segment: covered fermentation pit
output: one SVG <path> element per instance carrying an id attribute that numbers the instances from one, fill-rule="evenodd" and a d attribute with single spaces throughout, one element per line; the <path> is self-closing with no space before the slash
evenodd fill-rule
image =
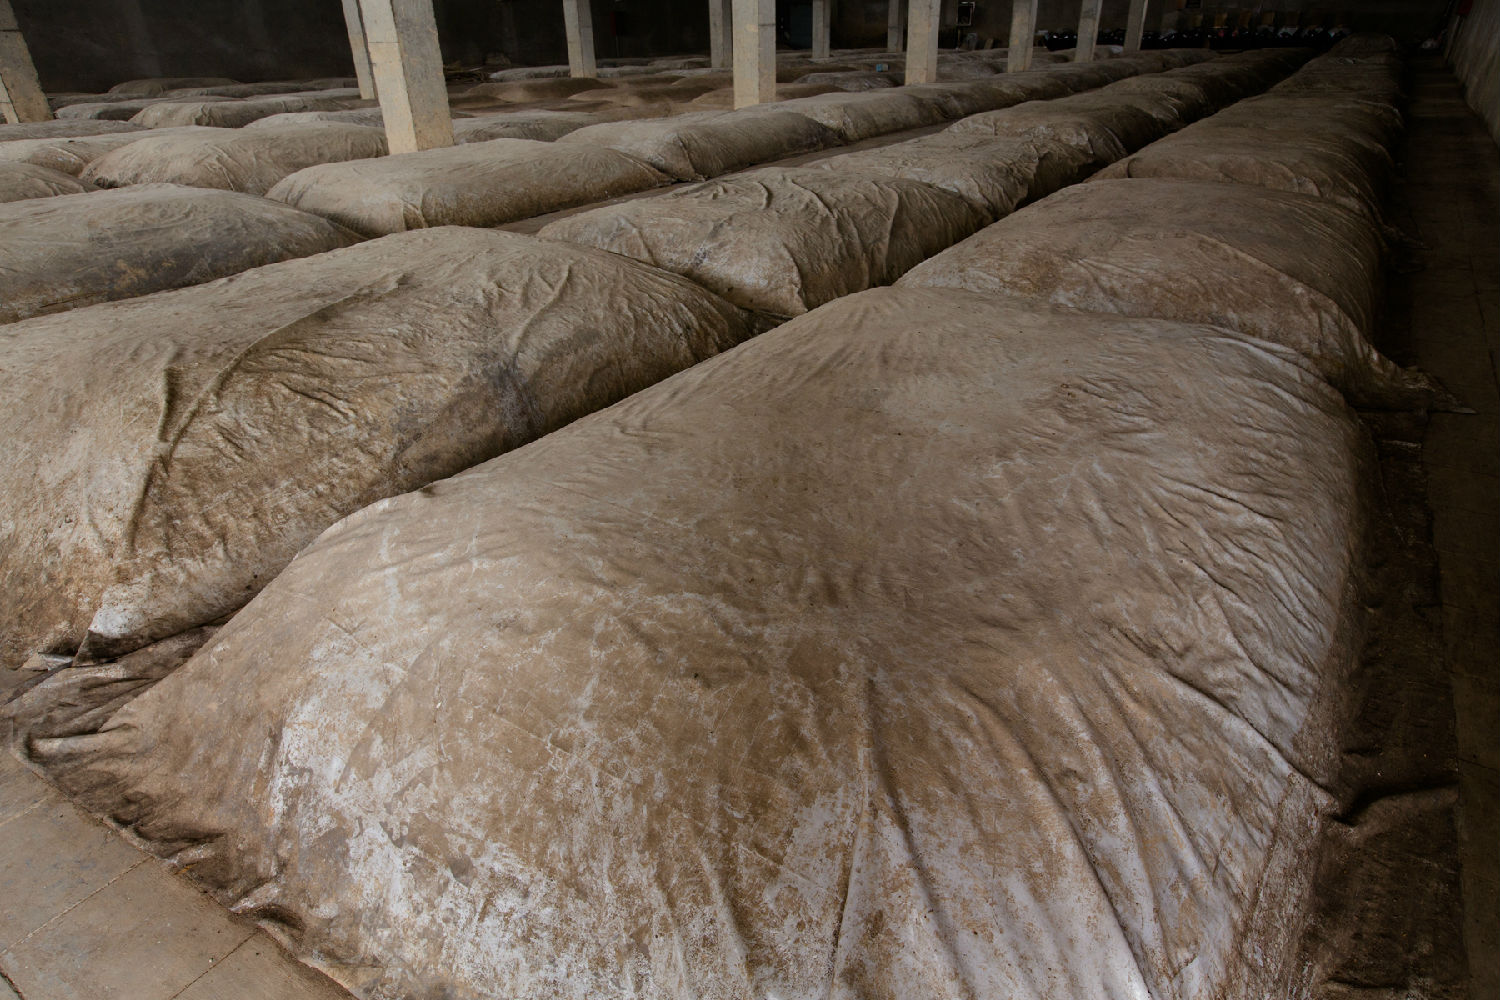
<path id="1" fill-rule="evenodd" d="M 1500 149 L 1481 121 L 1500 36 L 1500 0 L 1437 10 L 1148 4 L 878 5 L 701 0 L 547 8 L 457 0 L 261 0 L 257 4 L 0 1 L 0 627 L 0 999 L 519 1000 L 1452 1000 L 1495 995 L 1496 644 L 1500 642 L 1495 342 L 1500 302 Z"/>

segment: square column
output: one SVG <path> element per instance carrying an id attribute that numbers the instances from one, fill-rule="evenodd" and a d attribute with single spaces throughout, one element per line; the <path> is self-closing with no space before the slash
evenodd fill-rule
<path id="1" fill-rule="evenodd" d="M 1128 15 L 1125 38 L 1123 47 L 1125 52 L 1139 52 L 1141 49 L 1148 7 L 1148 0 L 1131 0 Z"/>
<path id="2" fill-rule="evenodd" d="M 1007 72 L 1020 72 L 1030 69 L 1032 60 L 1039 0 L 1012 0 L 1012 17 L 1007 58 Z"/>
<path id="3" fill-rule="evenodd" d="M 775 0 L 733 0 L 734 92 L 734 106 L 739 108 L 776 100 L 776 29 Z"/>
<path id="4" fill-rule="evenodd" d="M 831 27 L 831 8 L 832 0 L 812 0 L 812 33 L 811 56 L 815 59 L 828 59 L 831 49 L 830 43 Z"/>
<path id="5" fill-rule="evenodd" d="M 938 37 L 942 0 L 909 0 L 905 81 L 907 85 L 937 82 Z"/>
<path id="6" fill-rule="evenodd" d="M 1099 29 L 1102 0 L 1083 0 L 1081 10 L 1075 58 L 1074 62 L 1088 62 L 1094 59 L 1096 45 Z"/>
<path id="7" fill-rule="evenodd" d="M 570 76 L 576 78 L 592 78 L 597 75 L 596 56 L 592 23 L 592 12 L 589 0 L 563 0 L 565 29 L 566 33 Z"/>
<path id="8" fill-rule="evenodd" d="M 391 155 L 453 145 L 453 133 L 442 60 L 431 0 L 358 0 Z"/>
<path id="9" fill-rule="evenodd" d="M 9 0 L 0 0 L 0 112 L 8 122 L 14 123 L 47 121 L 53 118 L 52 111 L 38 80 L 35 68 Z"/>
<path id="10" fill-rule="evenodd" d="M 732 38 L 732 27 L 733 19 L 729 0 L 708 0 L 710 45 L 710 65 L 712 69 L 721 70 L 731 68 L 733 47 Z"/>
<path id="11" fill-rule="evenodd" d="M 364 99 L 375 99 L 377 94 L 362 17 L 359 7 L 359 0 L 342 0 L 344 14 L 360 96 Z"/>
<path id="12" fill-rule="evenodd" d="M 905 0 L 888 0 L 888 20 L 887 51 L 894 53 L 902 52 L 904 48 L 904 28 L 906 13 L 906 7 Z"/>

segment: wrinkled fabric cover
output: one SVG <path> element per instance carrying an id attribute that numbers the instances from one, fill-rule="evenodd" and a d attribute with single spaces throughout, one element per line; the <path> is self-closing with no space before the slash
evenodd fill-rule
<path id="1" fill-rule="evenodd" d="M 146 96 L 156 96 L 175 89 L 232 86 L 238 82 L 228 78 L 202 77 L 155 77 L 130 80 L 112 86 L 107 93 Z"/>
<path id="2" fill-rule="evenodd" d="M 0 123 L 0 143 L 22 140 L 52 139 L 66 137 L 104 135 L 108 134 L 146 131 L 143 127 L 130 122 L 108 121 L 82 121 L 57 119 L 52 121 L 32 123 Z"/>
<path id="3" fill-rule="evenodd" d="M 78 103 L 59 108 L 56 113 L 58 119 L 85 120 L 131 121 L 144 110 L 161 104 L 200 104 L 222 101 L 229 102 L 229 98 L 201 97 L 161 97 L 153 98 L 114 100 L 96 103 Z"/>
<path id="4" fill-rule="evenodd" d="M 1418 375 L 1405 373 L 1371 347 L 1381 304 L 1383 241 L 1380 231 L 1362 215 L 1320 198 L 1238 185 L 1174 181 L 1131 180 L 1089 183 L 1065 190 L 1007 218 L 915 268 L 900 281 L 901 286 L 959 288 L 1000 296 L 1032 308 L 1049 306 L 1219 325 L 1294 349 L 1358 403 L 1403 403 L 1430 399 L 1430 385 Z"/>
<path id="5" fill-rule="evenodd" d="M 718 112 L 704 112 L 665 119 L 599 124 L 573 132 L 559 140 L 564 144 L 580 143 L 601 146 L 629 154 L 676 179 L 685 181 L 708 179 L 743 167 L 839 145 L 841 141 L 836 132 L 799 113 L 767 110 Z"/>
<path id="6" fill-rule="evenodd" d="M 952 135 L 981 135 L 1044 139 L 1071 144 L 1089 154 L 1100 164 L 1112 162 L 1160 137 L 1166 130 L 1155 118 L 1128 102 L 1128 97 L 1112 99 L 1092 94 L 1083 94 L 1050 101 L 1035 101 L 962 119 L 946 129 Z"/>
<path id="7" fill-rule="evenodd" d="M 1159 322 L 1013 312 L 961 291 L 880 290 L 832 304 L 537 443 L 439 485 L 365 509 L 324 534 L 190 662 L 109 720 L 100 735 L 31 742 L 55 779 L 182 864 L 236 910 L 288 926 L 295 947 L 370 998 L 1003 998 L 1021 1000 L 1291 996 L 1316 834 L 1336 805 L 1323 790 L 1339 760 L 1334 730 L 1358 648 L 1363 434 L 1339 397 L 1292 353 L 1216 331 Z"/>
<path id="8" fill-rule="evenodd" d="M 471 117 L 454 123 L 455 141 L 459 143 L 485 142 L 497 139 L 526 139 L 540 141 L 554 141 L 574 131 L 599 123 L 604 116 L 587 112 L 535 111 L 531 112 L 512 112 Z"/>
<path id="9" fill-rule="evenodd" d="M 731 346 L 751 333 L 744 314 L 689 283 L 619 257 L 513 234 L 445 228 L 392 238 L 258 269 L 211 284 L 14 323 L 0 337 L 0 385 L 10 403 L 0 421 L 12 453 L 0 470 L 0 663 L 12 667 L 34 652 L 79 653 L 83 660 L 116 655 L 209 622 L 238 609 L 313 537 L 346 513 L 489 459 Z"/>
<path id="10" fill-rule="evenodd" d="M 0 204 L 86 192 L 93 189 L 93 185 L 81 182 L 71 175 L 42 166 L 24 162 L 0 161 Z"/>
<path id="11" fill-rule="evenodd" d="M 1200 81 L 1169 78 L 1165 72 L 1128 78 L 1108 85 L 1098 92 L 1100 96 L 1139 95 L 1154 98 L 1175 110 L 1177 116 L 1181 123 L 1188 123 L 1214 113 L 1220 105 Z"/>
<path id="12" fill-rule="evenodd" d="M 897 90 L 854 93 L 837 92 L 819 96 L 798 98 L 753 106 L 758 109 L 794 112 L 808 117 L 834 131 L 846 142 L 854 142 L 875 136 L 939 123 L 946 120 L 939 101 L 925 101 Z"/>
<path id="13" fill-rule="evenodd" d="M 338 89 L 232 100 L 207 99 L 202 102 L 175 102 L 155 104 L 140 111 L 130 120 L 152 128 L 197 125 L 237 128 L 273 114 L 288 112 L 355 109 L 369 106 L 371 102 L 361 100 L 358 89 Z"/>
<path id="14" fill-rule="evenodd" d="M 1085 178 L 1096 166 L 1091 156 L 1074 147 L 1057 141 L 956 135 L 945 132 L 872 149 L 838 155 L 816 162 L 813 167 L 840 173 L 897 177 L 926 183 L 958 195 L 983 210 L 990 221 L 1006 216 L 1022 202 L 1046 195 Z"/>
<path id="15" fill-rule="evenodd" d="M 217 130 L 210 134 L 149 136 L 98 158 L 83 172 L 84 179 L 106 188 L 146 183 L 171 183 L 263 195 L 284 178 L 310 165 L 383 156 L 386 151 L 385 133 L 380 129 L 337 123 L 320 123 L 312 125 L 292 125 L 251 130 Z"/>
<path id="16" fill-rule="evenodd" d="M 275 202 L 242 194 L 169 185 L 144 185 L 121 190 L 34 200 L 0 207 L 0 323 L 205 282 L 263 265 L 323 252 L 352 244 L 356 237 L 328 221 Z"/>
<path id="17" fill-rule="evenodd" d="M 270 191 L 269 197 L 324 216 L 368 236 L 442 225 L 494 226 L 666 184 L 667 177 L 631 156 L 606 149 L 518 139 L 497 139 L 355 163 L 328 164 L 303 170 L 287 178 Z"/>
<path id="18" fill-rule="evenodd" d="M 582 92 L 611 87 L 610 83 L 592 78 L 564 78 L 536 80 L 532 79 L 481 83 L 464 92 L 463 97 L 481 97 L 491 100 L 516 103 L 530 103 L 563 99 Z"/>
<path id="19" fill-rule="evenodd" d="M 924 183 L 893 177 L 850 175 L 815 168 L 767 169 L 747 172 L 667 194 L 592 210 L 548 224 L 539 235 L 615 252 L 688 277 L 739 306 L 775 317 L 795 316 L 837 298 L 891 282 L 919 262 L 963 239 L 987 223 L 986 213 L 964 199 Z"/>
<path id="20" fill-rule="evenodd" d="M 180 129 L 144 130 L 75 137 L 40 138 L 0 142 L 0 160 L 29 163 L 78 177 L 88 165 L 101 156 L 145 137 L 159 138 L 163 136 L 210 134 L 219 131 L 195 126 Z"/>

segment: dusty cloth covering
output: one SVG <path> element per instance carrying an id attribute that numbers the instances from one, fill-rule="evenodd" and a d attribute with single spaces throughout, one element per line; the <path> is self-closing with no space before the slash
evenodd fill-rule
<path id="1" fill-rule="evenodd" d="M 841 91 L 852 92 L 887 89 L 899 85 L 900 80 L 896 73 L 855 70 L 840 72 L 813 72 L 800 77 L 797 82 L 809 84 L 828 84 Z"/>
<path id="2" fill-rule="evenodd" d="M 754 170 L 663 195 L 599 208 L 551 223 L 539 232 L 544 238 L 578 243 L 621 254 L 690 278 L 741 307 L 774 317 L 795 316 L 842 296 L 894 281 L 912 266 L 968 236 L 988 222 L 985 211 L 955 195 L 923 183 L 900 178 L 842 174 L 815 168 Z"/>
<path id="3" fill-rule="evenodd" d="M 1108 85 L 1098 91 L 1099 96 L 1116 97 L 1126 95 L 1140 95 L 1157 99 L 1173 110 L 1181 123 L 1188 123 L 1214 113 L 1220 106 L 1203 82 L 1170 77 L 1164 72 L 1128 78 Z"/>
<path id="4" fill-rule="evenodd" d="M 455 141 L 459 143 L 485 142 L 497 139 L 526 139 L 538 141 L 554 141 L 579 129 L 598 124 L 610 116 L 587 112 L 555 111 L 540 110 L 527 112 L 518 111 L 487 115 L 479 115 L 454 123 Z"/>
<path id="5" fill-rule="evenodd" d="M 1367 338 L 1376 328 L 1381 298 L 1383 241 L 1380 231 L 1363 215 L 1316 197 L 1239 185 L 1162 180 L 1091 182 L 1062 191 L 1006 219 L 915 268 L 900 281 L 903 287 L 960 288 L 999 296 L 1033 308 L 1046 306 L 1219 325 L 1296 350 L 1355 402 L 1365 405 L 1425 405 L 1433 400 L 1433 386 L 1425 377 L 1404 371 L 1375 351 Z"/>
<path id="6" fill-rule="evenodd" d="M 957 136 L 987 136 L 1042 139 L 1073 145 L 1101 164 L 1111 163 L 1159 138 L 1166 131 L 1154 117 L 1129 102 L 1128 95 L 1113 99 L 1091 94 L 1082 94 L 1051 101 L 1034 101 L 965 118 L 950 126 L 945 132 Z"/>
<path id="7" fill-rule="evenodd" d="M 98 103 L 85 103 L 71 104 L 56 111 L 57 119 L 131 121 L 144 110 L 163 104 L 201 104 L 213 102 L 229 102 L 229 98 L 203 97 L 159 97 L 120 100 Z"/>
<path id="8" fill-rule="evenodd" d="M 0 144 L 16 141 L 42 140 L 69 137 L 79 137 L 145 131 L 143 127 L 130 122 L 93 120 L 70 120 L 56 119 L 51 121 L 32 123 L 0 123 Z"/>
<path id="9" fill-rule="evenodd" d="M 1272 132 L 1317 130 L 1330 137 L 1336 137 L 1366 146 L 1377 155 L 1381 170 L 1390 170 L 1394 163 L 1394 154 L 1404 131 L 1404 119 L 1398 107 L 1386 102 L 1349 97 L 1310 97 L 1273 90 L 1269 93 L 1239 102 L 1215 115 L 1216 124 L 1265 129 Z"/>
<path id="10" fill-rule="evenodd" d="M 619 257 L 515 234 L 444 228 L 376 241 L 190 288 L 28 320 L 8 327 L 0 341 L 0 384 L 11 401 L 0 427 L 13 452 L 0 471 L 0 663 L 13 667 L 34 652 L 80 653 L 81 661 L 120 654 L 220 618 L 241 606 L 313 537 L 346 513 L 491 458 L 737 343 L 752 332 L 746 315 L 688 282 Z"/>
<path id="11" fill-rule="evenodd" d="M 217 87 L 237 85 L 238 81 L 228 78 L 202 77 L 157 77 L 125 81 L 110 87 L 108 93 L 113 94 L 139 95 L 145 97 L 157 96 L 171 90 L 181 89 Z"/>
<path id="12" fill-rule="evenodd" d="M 0 207 L 0 323 L 204 282 L 279 261 L 320 253 L 357 242 L 354 235 L 323 219 L 265 199 L 235 193 L 169 185 L 142 185 L 120 190 L 34 200 Z"/>
<path id="13" fill-rule="evenodd" d="M 330 110 L 349 110 L 372 107 L 374 102 L 361 100 L 358 89 L 318 91 L 232 100 L 208 99 L 202 102 L 175 102 L 155 104 L 140 111 L 131 120 L 151 128 L 196 125 L 237 128 L 273 114 L 290 112 Z"/>
<path id="14" fill-rule="evenodd" d="M 874 149 L 842 154 L 814 163 L 812 167 L 842 173 L 904 178 L 929 184 L 958 195 L 984 211 L 988 222 L 1006 216 L 1025 200 L 1044 196 L 1083 179 L 1097 167 L 1091 156 L 1068 144 L 1044 139 L 989 138 L 981 136 L 954 135 L 944 132 Z"/>
<path id="15" fill-rule="evenodd" d="M 702 112 L 665 119 L 601 124 L 575 131 L 560 140 L 564 144 L 580 143 L 606 147 L 631 155 L 670 176 L 683 181 L 707 179 L 751 165 L 839 145 L 841 141 L 836 132 L 799 113 L 768 110 Z"/>
<path id="16" fill-rule="evenodd" d="M 213 96 L 237 98 L 327 90 L 357 88 L 357 79 L 340 77 L 293 81 L 270 81 L 259 83 L 176 89 L 166 92 L 166 96 Z"/>
<path id="17" fill-rule="evenodd" d="M 324 216 L 365 235 L 380 235 L 427 227 L 450 225 L 493 226 L 662 185 L 668 178 L 631 156 L 606 149 L 518 139 L 498 139 L 355 163 L 328 164 L 297 172 L 270 190 L 269 197 Z"/>
<path id="18" fill-rule="evenodd" d="M 98 158 L 84 171 L 83 178 L 107 188 L 146 183 L 172 183 L 263 195 L 280 180 L 310 165 L 383 156 L 386 150 L 385 134 L 381 129 L 337 123 L 320 123 L 312 125 L 291 125 L 250 130 L 217 130 L 208 134 L 149 136 Z"/>
<path id="19" fill-rule="evenodd" d="M 464 92 L 464 97 L 482 97 L 492 100 L 519 103 L 530 103 L 567 98 L 577 93 L 611 87 L 610 83 L 591 78 L 565 78 L 534 80 L 519 80 L 481 83 Z"/>
<path id="20" fill-rule="evenodd" d="M 87 166 L 100 156 L 146 137 L 158 138 L 165 135 L 211 134 L 222 131 L 193 126 L 180 129 L 148 131 L 144 130 L 75 137 L 41 138 L 0 142 L 0 161 L 20 162 L 33 164 L 74 176 L 79 176 Z"/>
<path id="21" fill-rule="evenodd" d="M 63 172 L 26 162 L 0 161 L 0 204 L 71 194 L 78 194 L 93 190 L 93 186 Z"/>
<path id="22" fill-rule="evenodd" d="M 606 85 L 602 88 L 575 93 L 568 99 L 573 102 L 598 102 L 626 107 L 638 107 L 664 103 L 685 103 L 696 97 L 718 88 L 718 84 L 712 81 L 697 81 L 676 80 L 668 82 L 655 82 L 645 83 L 633 81 L 615 86 Z"/>
<path id="23" fill-rule="evenodd" d="M 788 111 L 804 115 L 834 131 L 847 143 L 879 135 L 940 123 L 947 120 L 938 100 L 923 100 L 896 90 L 858 93 L 837 92 L 813 97 L 805 97 L 753 106 L 758 109 Z"/>
<path id="24" fill-rule="evenodd" d="M 372 1000 L 427 998 L 973 997 L 1049 1000 L 1295 996 L 1315 837 L 1336 807 L 1325 785 L 1339 764 L 1334 731 L 1359 643 L 1364 437 L 1340 398 L 1293 354 L 1205 327 L 1013 311 L 961 291 L 877 290 L 815 312 L 537 443 L 428 489 L 365 509 L 324 534 L 185 666 L 111 717 L 99 734 L 31 742 L 54 779 L 182 864 L 234 909 L 288 926 L 294 947 Z"/>
<path id="25" fill-rule="evenodd" d="M 843 94 L 837 88 L 827 84 L 779 84 L 777 88 L 778 102 L 760 105 L 761 110 L 779 110 L 786 102 L 807 97 L 815 97 L 827 94 Z M 692 99 L 688 104 L 694 108 L 734 110 L 734 93 L 731 86 L 709 91 Z"/>
<path id="26" fill-rule="evenodd" d="M 945 118 L 954 119 L 1015 104 L 1033 98 L 1022 93 L 1021 88 L 1013 88 L 1008 91 L 1001 87 L 975 87 L 966 82 L 940 82 L 942 83 L 904 86 L 901 92 L 924 101 L 937 102 L 943 111 Z"/>

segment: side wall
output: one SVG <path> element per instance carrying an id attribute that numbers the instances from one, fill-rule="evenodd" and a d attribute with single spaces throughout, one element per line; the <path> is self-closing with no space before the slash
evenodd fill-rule
<path id="1" fill-rule="evenodd" d="M 1456 26 L 1449 53 L 1453 68 L 1464 84 L 1468 102 L 1484 119 L 1492 135 L 1500 144 L 1500 0 L 1474 0 L 1471 10 Z"/>

